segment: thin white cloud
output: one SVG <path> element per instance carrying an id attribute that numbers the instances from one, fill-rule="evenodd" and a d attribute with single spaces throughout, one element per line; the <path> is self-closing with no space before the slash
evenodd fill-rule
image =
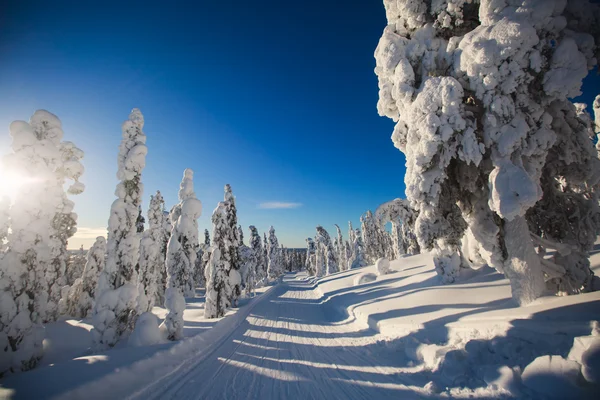
<path id="1" fill-rule="evenodd" d="M 263 209 L 292 209 L 297 208 L 302 206 L 302 203 L 290 202 L 266 202 L 258 205 L 258 208 Z"/>
<path id="2" fill-rule="evenodd" d="M 78 226 L 77 231 L 73 237 L 73 238 L 82 239 L 94 239 L 99 236 L 105 236 L 105 238 L 107 234 L 107 230 L 105 227 L 101 228 L 79 227 Z"/>

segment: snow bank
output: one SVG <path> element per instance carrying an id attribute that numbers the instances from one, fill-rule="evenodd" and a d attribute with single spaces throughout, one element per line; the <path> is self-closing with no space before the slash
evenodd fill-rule
<path id="1" fill-rule="evenodd" d="M 354 280 L 354 286 L 361 285 L 363 284 L 372 282 L 377 280 L 377 276 L 373 273 L 367 273 L 369 272 L 365 273 L 357 274 Z"/>
<path id="2" fill-rule="evenodd" d="M 511 295 L 510 283 L 503 275 L 486 266 L 472 272 L 460 282 L 452 285 L 444 285 L 436 273 L 431 253 L 401 258 L 390 263 L 391 271 L 378 277 L 370 271 L 374 266 L 359 270 L 346 271 L 318 280 L 316 290 L 320 296 L 319 306 L 331 309 L 331 314 L 342 316 L 333 322 L 337 324 L 358 323 L 361 330 L 372 329 L 385 342 L 395 360 L 403 360 L 412 368 L 419 369 L 419 376 L 428 377 L 420 385 L 431 392 L 457 396 L 538 398 L 556 394 L 565 398 L 588 396 L 600 389 L 597 383 L 599 337 L 596 320 L 600 314 L 600 292 L 570 296 L 540 298 L 527 307 L 518 307 Z M 600 252 L 591 258 L 597 272 L 600 264 Z"/>
<path id="3" fill-rule="evenodd" d="M 390 269 L 390 263 L 388 259 L 386 258 L 379 258 L 376 262 L 375 266 L 377 273 L 378 277 L 384 275 L 388 273 Z"/>
<path id="4" fill-rule="evenodd" d="M 159 328 L 157 316 L 149 312 L 145 312 L 140 315 L 137 320 L 133 331 L 128 341 L 129 345 L 136 347 L 148 346 L 160 343 L 163 339 Z"/>
<path id="5" fill-rule="evenodd" d="M 572 398 L 581 397 L 576 394 L 580 391 L 577 384 L 580 373 L 580 365 L 573 361 L 565 359 L 559 356 L 547 355 L 538 357 L 524 369 L 522 376 L 522 381 L 525 386 L 537 392 L 550 397 L 559 398 Z"/>

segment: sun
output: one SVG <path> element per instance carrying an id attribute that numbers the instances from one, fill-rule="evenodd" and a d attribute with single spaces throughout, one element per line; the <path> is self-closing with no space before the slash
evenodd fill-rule
<path id="1" fill-rule="evenodd" d="M 31 182 L 32 178 L 27 177 L 23 174 L 11 169 L 6 169 L 0 162 L 0 199 L 5 197 L 9 197 L 12 203 L 20 191 L 23 187 Z"/>

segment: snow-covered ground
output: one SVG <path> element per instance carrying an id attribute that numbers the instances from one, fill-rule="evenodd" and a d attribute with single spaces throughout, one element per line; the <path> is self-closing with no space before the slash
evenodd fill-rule
<path id="1" fill-rule="evenodd" d="M 180 342 L 137 348 L 123 346 L 103 353 L 73 358 L 88 351 L 90 326 L 72 321 L 60 322 L 47 327 L 48 350 L 43 367 L 0 380 L 0 398 L 127 398 L 141 399 L 196 398 L 252 399 L 257 398 L 371 398 L 436 398 L 440 397 L 513 398 L 593 398 L 600 390 L 581 376 L 582 354 L 592 342 L 599 343 L 600 293 L 563 297 L 541 298 L 528 307 L 517 307 L 511 298 L 509 282 L 491 269 L 480 270 L 459 284 L 440 285 L 430 255 L 419 255 L 390 262 L 390 273 L 379 276 L 374 266 L 333 274 L 318 281 L 302 273 L 285 275 L 283 281 L 218 322 L 202 320 L 203 302 L 188 304 L 185 316 L 185 339 Z M 596 356 L 589 352 L 582 357 L 590 364 L 583 370 L 588 380 L 598 373 Z M 600 273 L 600 245 L 591 259 L 596 273 Z M 165 310 L 154 308 L 158 317 L 164 317 Z"/>

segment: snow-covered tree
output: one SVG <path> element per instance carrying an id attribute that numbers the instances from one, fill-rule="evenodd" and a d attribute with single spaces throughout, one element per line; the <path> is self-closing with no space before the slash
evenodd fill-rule
<path id="1" fill-rule="evenodd" d="M 344 249 L 346 253 L 346 270 L 351 269 L 352 264 L 353 260 L 353 256 L 354 252 L 353 251 L 352 246 L 349 240 L 344 241 Z"/>
<path id="2" fill-rule="evenodd" d="M 337 232 L 337 240 L 336 257 L 338 261 L 339 269 L 342 271 L 348 269 L 346 250 L 341 230 L 339 225 L 335 224 Z"/>
<path id="3" fill-rule="evenodd" d="M 398 259 L 401 254 L 420 254 L 420 249 L 414 231 L 414 224 L 418 214 L 410 205 L 408 200 L 398 198 L 382 204 L 376 209 L 375 218 L 378 224 L 382 227 L 388 222 L 392 222 L 392 240 L 394 251 L 394 257 Z"/>
<path id="4" fill-rule="evenodd" d="M 162 280 L 162 272 L 165 268 L 165 258 L 162 251 L 165 238 L 164 225 L 164 200 L 159 190 L 151 198 L 148 211 L 148 219 L 149 225 L 148 230 L 143 231 L 141 242 L 139 266 L 139 273 L 140 303 L 138 308 L 140 313 L 151 311 L 159 297 L 159 286 Z"/>
<path id="5" fill-rule="evenodd" d="M 97 283 L 105 264 L 106 250 L 106 240 L 103 236 L 99 236 L 87 253 L 85 266 L 81 277 L 77 278 L 74 283 L 70 288 L 67 303 L 67 315 L 77 318 L 86 318 L 93 309 Z"/>
<path id="6" fill-rule="evenodd" d="M 241 225 L 238 225 L 238 235 L 240 246 L 244 244 L 244 239 L 243 230 Z"/>
<path id="7" fill-rule="evenodd" d="M 210 236 L 208 229 L 205 229 L 204 234 L 205 235 L 204 242 L 205 246 L 210 247 L 211 243 Z"/>
<path id="8" fill-rule="evenodd" d="M 249 243 L 251 249 L 253 253 L 254 260 L 256 267 L 256 281 L 257 285 L 264 284 L 267 278 L 267 263 L 264 254 L 263 246 L 260 235 L 259 235 L 256 227 L 252 225 L 249 228 L 250 232 L 250 236 Z"/>
<path id="9" fill-rule="evenodd" d="M 386 255 L 386 244 L 385 242 L 384 231 L 376 221 L 371 211 L 369 209 L 361 218 L 362 239 L 366 258 L 369 263 L 373 263 L 378 259 Z"/>
<path id="10" fill-rule="evenodd" d="M 178 340 L 182 337 L 183 327 L 183 313 L 185 309 L 185 297 L 194 297 L 193 269 L 195 265 L 198 246 L 198 227 L 197 220 L 200 216 L 202 211 L 202 203 L 196 198 L 193 181 L 193 173 L 192 169 L 186 169 L 179 190 L 179 202 L 171 216 L 178 216 L 172 220 L 173 226 L 171 236 L 168 244 L 166 260 L 167 278 L 167 287 L 165 295 L 165 306 L 168 311 L 164 324 L 167 330 L 169 340 Z"/>
<path id="11" fill-rule="evenodd" d="M 306 251 L 305 268 L 310 276 L 316 275 L 316 263 L 315 256 L 316 248 L 315 243 L 312 238 L 306 238 L 307 247 Z"/>
<path id="12" fill-rule="evenodd" d="M 139 109 L 133 109 L 128 118 L 122 125 L 122 140 L 119 148 L 117 177 L 120 181 L 115 192 L 117 199 L 112 203 L 108 225 L 107 254 L 106 265 L 100 276 L 97 289 L 93 317 L 93 334 L 95 343 L 99 346 L 114 346 L 121 338 L 132 330 L 136 315 L 138 292 L 137 287 L 141 236 L 136 229 L 143 190 L 141 176 L 147 153 L 146 136 L 143 132 L 144 118 Z"/>
<path id="13" fill-rule="evenodd" d="M 221 257 L 229 254 L 229 226 L 227 219 L 227 204 L 224 202 L 220 202 L 212 214 L 213 233 L 210 259 L 205 270 L 206 286 L 205 318 L 218 318 L 224 316 L 229 303 L 228 292 L 229 282 L 229 275 L 227 271 L 231 269 L 230 263 L 227 257 Z"/>
<path id="14" fill-rule="evenodd" d="M 571 173 L 557 168 L 554 176 L 549 173 L 555 169 L 552 153 L 560 154 L 564 145 L 580 154 L 576 156 L 570 152 L 561 156 L 565 166 L 571 161 L 583 166 L 592 142 L 580 140 L 579 128 L 570 122 L 575 107 L 567 99 L 579 95 L 582 81 L 596 61 L 599 36 L 594 19 L 600 16 L 598 5 L 582 0 L 540 0 L 528 2 L 496 1 L 491 0 L 447 2 L 401 0 L 384 2 L 388 22 L 375 53 L 380 92 L 378 112 L 397 122 L 392 137 L 395 146 L 406 154 L 407 172 L 405 178 L 407 199 L 419 213 L 415 223 L 415 232 L 421 248 L 434 251 L 436 268 L 444 280 L 451 283 L 459 276 L 461 267 L 483 262 L 503 272 L 511 283 L 513 298 L 521 304 L 530 303 L 544 291 L 546 278 L 572 281 L 572 276 L 578 275 L 568 258 L 547 263 L 533 247 L 541 241 L 532 236 L 526 214 L 539 200 L 548 195 L 558 204 L 570 197 L 570 213 L 589 209 L 585 193 L 578 193 L 576 188 L 565 197 L 558 188 L 570 186 Z M 588 186 L 596 186 L 598 173 L 592 170 Z M 570 240 L 556 236 L 558 246 Z M 551 212 L 540 217 L 545 221 L 553 218 Z"/>
<path id="15" fill-rule="evenodd" d="M 320 251 L 319 253 L 319 257 L 323 257 L 325 261 L 325 269 L 324 274 L 327 275 L 338 272 L 339 270 L 338 263 L 335 250 L 332 243 L 331 239 L 327 231 L 321 226 L 316 226 L 316 232 L 315 241 L 317 246 Z M 322 268 L 323 263 L 320 259 L 321 267 Z"/>
<path id="16" fill-rule="evenodd" d="M 138 208 L 138 215 L 136 223 L 136 228 L 138 233 L 140 233 L 144 232 L 145 228 L 145 223 L 146 221 L 142 213 L 142 211 L 141 204 Z"/>
<path id="17" fill-rule="evenodd" d="M 86 262 L 86 251 L 84 250 L 82 245 L 78 251 L 74 254 L 71 254 L 68 260 L 66 268 L 66 285 L 72 286 L 74 284 L 75 280 L 82 277 L 83 272 Z"/>
<path id="18" fill-rule="evenodd" d="M 267 271 L 268 279 L 272 280 L 276 279 L 283 274 L 282 255 L 281 250 L 279 246 L 278 240 L 275 234 L 275 230 L 272 225 L 269 230 L 268 246 L 267 265 L 268 263 Z"/>
<path id="19" fill-rule="evenodd" d="M 43 331 L 40 324 L 57 318 L 61 289 L 65 282 L 65 270 L 67 257 L 66 242 L 75 232 L 76 214 L 72 212 L 74 203 L 67 199 L 64 187 L 66 179 L 74 181 L 68 189 L 69 194 L 80 194 L 85 186 L 77 181 L 84 171 L 80 161 L 84 153 L 69 142 L 62 142 L 63 132 L 60 120 L 54 115 L 41 109 L 34 113 L 29 122 L 15 121 L 10 126 L 12 141 L 12 153 L 4 157 L 4 167 L 7 172 L 16 174 L 20 180 L 21 186 L 14 196 L 11 209 L 2 211 L 2 230 L 0 234 L 7 239 L 0 262 L 0 374 L 6 371 L 26 370 L 34 367 L 42 354 Z"/>
<path id="20" fill-rule="evenodd" d="M 241 264 L 239 252 L 239 249 L 241 242 L 239 234 L 237 219 L 237 211 L 235 202 L 235 198 L 232 193 L 231 186 L 227 183 L 224 188 L 224 200 L 227 212 L 227 221 L 228 227 L 227 231 L 228 235 L 226 242 L 228 246 L 229 256 L 228 254 L 229 268 L 228 273 L 230 276 L 228 283 L 231 285 L 229 293 L 229 301 L 231 305 L 237 305 L 237 300 L 241 293 L 241 285 L 236 282 L 241 282 L 241 277 L 240 272 Z M 224 253 L 221 253 L 221 257 L 223 257 Z"/>
<path id="21" fill-rule="evenodd" d="M 55 166 L 57 192 L 60 192 L 61 200 L 56 214 L 53 220 L 50 245 L 52 257 L 51 267 L 46 273 L 46 277 L 50 291 L 50 305 L 58 304 L 63 294 L 68 292 L 68 288 L 63 286 L 70 285 L 72 281 L 68 282 L 65 274 L 67 265 L 70 258 L 67 248 L 68 241 L 76 232 L 77 214 L 73 212 L 74 203 L 67 198 L 67 194 L 63 189 L 66 179 L 75 181 L 68 189 L 68 194 L 79 194 L 83 192 L 85 186 L 78 180 L 83 173 L 84 169 L 81 163 L 84 153 L 71 142 L 64 142 L 58 143 L 60 139 L 57 134 L 56 128 L 60 128 L 60 121 L 54 121 L 55 116 L 46 112 L 40 114 L 39 118 L 32 118 L 32 122 L 39 137 L 53 138 L 54 143 L 57 143 L 60 156 L 60 160 Z M 48 312 L 43 321 L 50 322 L 56 320 L 60 311 L 65 311 L 63 304 L 63 309 L 47 307 Z M 76 268 L 73 275 L 75 278 L 79 277 L 82 271 L 83 264 L 81 262 Z"/>
<path id="22" fill-rule="evenodd" d="M 352 245 L 353 254 L 351 267 L 352 269 L 366 266 L 368 263 L 365 258 L 364 246 L 362 242 L 362 236 L 360 230 L 356 229 L 353 234 L 354 242 Z"/>
<path id="23" fill-rule="evenodd" d="M 163 219 L 162 238 L 160 246 L 161 250 L 161 256 L 163 260 L 166 260 L 167 249 L 172 230 L 172 225 L 170 216 L 170 212 L 165 209 Z M 159 279 L 157 287 L 157 291 L 155 304 L 164 305 L 165 299 L 165 293 L 167 285 L 167 276 L 166 263 L 160 272 Z"/>
<path id="24" fill-rule="evenodd" d="M 263 257 L 265 261 L 265 268 L 267 272 L 266 278 L 268 281 L 268 261 L 269 247 L 269 243 L 267 239 L 266 232 L 263 232 Z"/>
<path id="25" fill-rule="evenodd" d="M 239 247 L 239 252 L 241 264 L 240 272 L 242 285 L 242 289 L 246 296 L 252 295 L 255 291 L 257 279 L 257 261 L 255 256 L 255 252 L 248 246 L 243 245 Z"/>
<path id="26" fill-rule="evenodd" d="M 528 210 L 526 216 L 533 241 L 541 258 L 547 285 L 553 292 L 563 294 L 575 294 L 594 290 L 594 281 L 598 280 L 590 268 L 589 252 L 593 247 L 600 229 L 600 211 L 597 187 L 589 184 L 599 181 L 600 163 L 595 149 L 591 146 L 584 146 L 593 134 L 592 121 L 583 106 L 581 116 L 566 102 L 562 104 L 555 102 L 546 110 L 553 115 L 552 129 L 557 133 L 557 144 L 548 151 L 540 182 L 544 195 L 533 207 Z M 555 250 L 554 254 L 546 255 L 546 250 Z"/>

